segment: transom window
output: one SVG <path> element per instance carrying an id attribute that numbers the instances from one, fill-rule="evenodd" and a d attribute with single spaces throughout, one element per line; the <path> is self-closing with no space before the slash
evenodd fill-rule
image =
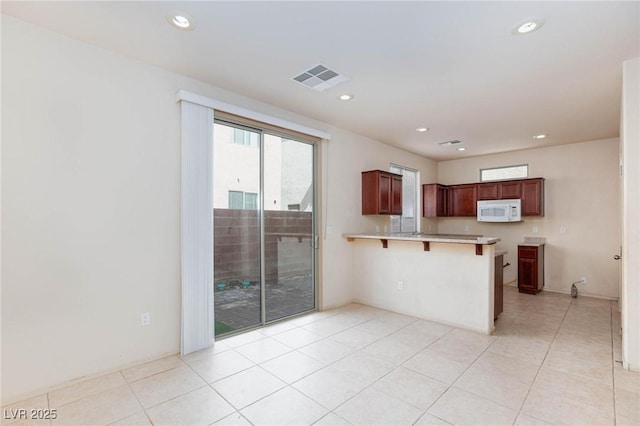
<path id="1" fill-rule="evenodd" d="M 528 165 L 517 165 L 500 167 L 492 168 L 480 169 L 480 182 L 501 180 L 516 179 L 527 178 L 529 173 L 528 170 Z"/>

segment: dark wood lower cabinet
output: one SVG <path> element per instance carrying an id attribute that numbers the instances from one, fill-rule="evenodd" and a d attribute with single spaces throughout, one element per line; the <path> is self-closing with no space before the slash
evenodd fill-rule
<path id="1" fill-rule="evenodd" d="M 544 285 L 544 245 L 534 246 L 528 246 L 518 245 L 518 286 L 519 292 L 523 293 L 536 294 L 541 290 Z"/>
<path id="2" fill-rule="evenodd" d="M 495 256 L 494 277 L 494 320 L 497 319 L 498 315 L 503 312 L 503 280 L 503 254 Z"/>

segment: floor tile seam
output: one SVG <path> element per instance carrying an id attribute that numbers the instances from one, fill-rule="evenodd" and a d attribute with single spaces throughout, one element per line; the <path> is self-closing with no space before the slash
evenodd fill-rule
<path id="1" fill-rule="evenodd" d="M 300 352 L 300 353 L 313 359 L 323 364 L 323 367 L 318 370 L 316 370 L 316 372 L 321 370 L 337 362 L 346 358 L 347 357 L 352 355 L 358 351 L 358 350 L 352 348 L 345 345 L 342 345 L 353 351 L 348 354 L 335 360 L 330 362 L 330 363 L 325 365 L 323 361 L 314 357 L 303 352 Z M 340 344 L 340 343 L 333 341 L 331 342 L 335 343 Z M 317 341 L 316 343 L 320 342 L 321 341 Z M 300 350 L 295 350 L 298 351 Z"/>
<path id="2" fill-rule="evenodd" d="M 138 396 L 134 390 L 131 385 L 133 382 L 131 383 L 126 380 L 126 378 L 125 377 L 125 382 L 127 386 L 136 399 L 138 403 L 143 410 L 144 412 L 144 407 L 141 402 Z M 120 372 L 124 379 L 124 373 L 123 375 L 121 370 Z"/>
<path id="3" fill-rule="evenodd" d="M 249 424 L 253 426 L 256 425 L 250 421 L 249 420 L 249 419 L 237 410 L 234 412 L 240 416 Z M 214 426 L 219 422 L 227 417 L 228 417 L 234 414 L 234 413 L 232 413 L 228 415 L 211 423 L 210 423 L 206 426 Z"/>
<path id="4" fill-rule="evenodd" d="M 452 384 L 450 388 L 455 388 L 455 389 L 472 395 L 485 401 L 487 401 L 500 406 L 504 408 L 506 408 L 516 413 L 516 415 L 514 421 L 516 420 L 520 413 L 517 409 L 508 406 L 502 403 L 493 400 L 486 397 L 475 392 L 470 390 L 464 389 L 458 386 L 456 386 L 457 381 L 456 379 L 456 383 Z"/>
<path id="5" fill-rule="evenodd" d="M 342 330 L 331 334 L 326 336 L 321 336 L 321 338 L 320 339 L 315 341 L 296 349 L 297 350 L 301 349 L 305 347 L 318 342 L 322 340 L 331 338 L 338 334 L 342 333 L 355 328 L 371 320 L 367 320 L 362 322 L 361 322 L 348 327 L 348 328 Z M 363 330 L 357 330 L 373 336 L 376 337 L 376 336 Z M 314 332 L 312 332 L 308 330 L 304 330 L 312 333 Z M 377 340 L 380 340 L 387 336 L 385 336 L 380 339 Z M 374 343 L 376 342 L 372 342 L 372 344 Z M 338 343 L 340 342 L 335 342 Z"/>
<path id="6" fill-rule="evenodd" d="M 294 351 L 312 344 L 324 339 L 325 338 L 321 336 L 308 330 L 303 330 L 305 331 L 314 334 L 320 338 L 316 340 L 308 343 L 307 343 L 302 346 L 296 347 L 294 347 L 280 340 L 275 337 L 273 337 L 276 341 L 286 346 L 292 350 L 294 350 Z M 285 354 L 280 354 L 282 355 L 277 355 L 280 356 Z"/>
<path id="7" fill-rule="evenodd" d="M 391 371 L 389 372 L 365 387 L 352 396 L 348 398 L 341 403 L 334 409 L 330 411 L 342 418 L 339 414 L 335 413 L 335 410 L 337 410 L 369 389 L 377 391 L 383 393 L 391 398 L 407 404 L 422 411 L 420 415 L 417 417 L 416 421 L 420 419 L 426 412 L 426 410 L 423 410 L 401 400 L 401 399 L 397 397 L 375 388 L 373 386 L 384 377 L 391 373 Z M 328 408 L 318 402 L 319 404 L 328 409 Z"/>
<path id="8" fill-rule="evenodd" d="M 154 377 L 167 372 L 178 369 L 182 367 L 189 367 L 189 365 L 185 362 L 179 358 L 178 358 L 180 361 L 182 365 L 180 365 L 164 370 L 153 373 L 143 377 L 141 377 L 135 380 L 129 380 L 125 377 L 123 371 L 125 370 L 120 370 L 120 372 L 124 379 L 127 384 L 132 384 L 149 378 Z M 151 362 L 154 362 L 167 357 L 163 357 Z M 145 364 L 140 364 L 143 365 Z M 131 367 L 134 368 L 136 367 Z"/>
<path id="9" fill-rule="evenodd" d="M 275 378 L 284 384 L 284 386 L 278 388 L 261 397 L 241 408 L 237 408 L 234 404 L 222 395 L 222 393 L 213 388 L 213 383 L 209 385 L 212 389 L 226 401 L 232 407 L 239 412 L 272 395 L 286 388 L 292 386 L 278 378 Z M 267 372 L 269 375 L 274 376 L 270 374 L 272 373 Z M 267 371 L 263 369 L 265 372 Z M 227 376 L 230 377 L 232 376 Z"/>
<path id="10" fill-rule="evenodd" d="M 69 405 L 90 397 L 94 397 L 113 390 L 126 384 L 128 385 L 128 383 L 124 377 L 121 370 L 118 370 L 111 373 L 106 374 L 93 379 L 90 379 L 77 383 L 78 384 L 67 386 L 70 387 L 87 383 L 93 380 L 99 379 L 106 376 L 111 375 L 118 373 L 123 380 L 125 384 L 119 384 L 115 386 L 104 389 L 98 392 L 96 392 L 85 394 L 78 398 L 74 399 L 54 408 L 58 409 L 63 408 Z M 48 406 L 51 407 L 50 398 L 50 393 L 60 391 L 66 389 L 67 387 L 64 387 L 47 393 Z"/>
<path id="11" fill-rule="evenodd" d="M 189 390 L 178 395 L 173 396 L 170 398 L 154 404 L 148 407 L 146 407 L 138 400 L 144 412 L 145 411 L 146 412 L 168 402 L 173 401 L 186 395 L 204 388 L 210 386 L 209 384 L 205 382 L 205 384 Z M 134 394 L 135 396 L 135 391 Z M 137 394 L 136 397 L 137 399 Z"/>
<path id="12" fill-rule="evenodd" d="M 233 408 L 236 413 L 237 411 L 240 415 L 241 414 L 239 409 L 234 406 L 224 395 L 214 388 L 213 387 L 213 383 L 208 383 L 207 385 L 197 389 L 193 390 L 193 391 L 201 389 L 205 387 L 208 387 L 231 407 Z M 219 419 L 210 424 L 213 424 L 222 419 Z"/>
<path id="13" fill-rule="evenodd" d="M 520 414 L 524 414 L 522 410 L 528 398 L 531 393 L 531 390 L 535 384 L 538 377 L 543 366 L 547 359 L 550 350 L 553 343 L 557 337 L 559 331 L 570 308 L 570 303 L 566 311 L 561 323 L 552 340 L 548 345 L 547 349 L 543 358 L 530 385 L 524 398 L 518 410 L 518 415 L 516 416 L 516 420 Z"/>
<path id="14" fill-rule="evenodd" d="M 241 369 L 223 377 L 218 378 L 212 381 L 207 380 L 204 376 L 200 374 L 190 365 L 186 364 L 191 370 L 195 374 L 207 384 L 210 385 L 216 382 L 221 380 L 232 376 L 236 374 L 244 371 L 257 365 L 257 364 L 245 357 L 236 351 L 236 355 L 243 358 L 247 361 L 253 365 Z M 230 350 L 234 350 L 232 347 Z"/>
<path id="15" fill-rule="evenodd" d="M 310 425 L 314 425 L 316 424 L 328 416 L 332 414 L 338 417 L 343 420 L 349 424 L 353 425 L 352 423 L 345 419 L 334 411 L 335 410 L 329 410 L 327 413 Z M 323 408 L 327 408 L 325 407 L 323 406 Z"/>
<path id="16" fill-rule="evenodd" d="M 328 366 L 323 365 L 323 366 L 315 370 L 305 374 L 294 381 L 289 383 L 285 381 L 268 370 L 261 364 L 263 364 L 278 358 L 275 358 L 257 365 L 266 371 L 279 380 L 284 382 L 288 385 L 291 385 L 308 377 L 322 370 Z M 301 355 L 308 357 L 317 362 L 322 364 L 322 362 L 310 356 L 303 353 L 296 351 L 292 352 L 297 352 Z M 343 359 L 345 358 L 340 358 Z"/>
<path id="17" fill-rule="evenodd" d="M 396 366 L 398 367 L 393 368 L 372 383 L 366 386 L 355 394 L 341 403 L 336 407 L 332 409 L 326 406 L 320 402 L 316 400 L 311 396 L 296 388 L 292 386 L 305 378 L 302 378 L 288 385 L 297 390 L 324 408 L 332 412 L 336 410 L 340 407 L 360 394 L 365 390 L 371 387 L 380 380 L 385 377 L 389 374 L 394 370 L 400 366 Z M 336 360 L 322 368 L 310 374 L 309 376 L 316 373 L 326 369 L 331 366 L 344 359 L 355 354 L 369 346 L 384 338 L 384 336 L 368 345 L 356 350 L 350 354 L 338 360 Z M 381 359 L 377 357 L 373 357 L 379 360 Z M 387 362 L 383 360 L 382 361 Z"/>
<path id="18" fill-rule="evenodd" d="M 235 410 L 245 418 L 247 417 L 241 412 L 243 411 L 280 391 L 282 391 L 288 388 L 298 393 L 312 401 L 317 404 L 328 412 L 332 412 L 332 410 L 320 403 L 304 392 L 292 386 L 292 384 L 285 384 L 285 386 L 274 391 L 268 394 L 263 396 L 247 405 L 239 409 L 234 406 L 230 401 L 227 401 Z"/>
<path id="19" fill-rule="evenodd" d="M 412 426 L 415 426 L 424 416 L 428 414 L 429 415 L 436 418 L 441 421 L 448 425 L 450 425 L 454 426 L 455 425 L 446 420 L 434 414 L 428 412 L 428 408 L 423 414 L 418 417 L 418 419 L 412 423 Z"/>
<path id="20" fill-rule="evenodd" d="M 424 414 L 428 413 L 431 408 L 446 394 L 448 393 L 450 389 L 454 387 L 455 383 L 471 368 L 484 353 L 486 353 L 491 345 L 488 345 L 476 358 L 476 359 L 469 364 L 458 376 L 453 382 L 449 384 L 445 383 L 447 387 L 440 395 L 436 400 L 435 399 L 418 419 L 419 420 Z M 493 402 L 485 398 L 481 398 L 488 401 Z M 459 388 L 455 388 L 461 390 L 467 392 Z"/>
<path id="21" fill-rule="evenodd" d="M 514 326 L 517 320 L 523 315 L 526 310 L 526 306 L 525 309 L 521 310 L 511 323 L 506 327 L 505 331 L 507 331 Z M 492 344 L 492 345 L 495 344 L 495 340 Z M 495 332 L 495 328 L 494 326 L 494 330 Z M 496 340 L 497 342 L 497 339 Z"/>
<path id="22" fill-rule="evenodd" d="M 402 363 L 389 371 L 389 372 L 382 376 L 371 384 L 369 387 L 373 388 L 391 397 L 398 399 L 395 395 L 391 395 L 391 394 L 381 389 L 374 388 L 375 385 L 383 379 L 391 374 L 395 371 L 401 368 L 404 368 L 414 373 L 441 384 L 448 387 L 442 393 L 441 395 L 445 393 L 450 385 L 437 379 L 433 378 L 422 373 L 411 369 L 407 367 L 404 367 L 404 363 Z M 408 402 L 404 401 L 407 404 L 419 410 L 423 410 L 423 407 L 418 407 Z M 429 406 L 418 418 L 416 421 L 420 419 L 433 404 L 432 402 Z"/>

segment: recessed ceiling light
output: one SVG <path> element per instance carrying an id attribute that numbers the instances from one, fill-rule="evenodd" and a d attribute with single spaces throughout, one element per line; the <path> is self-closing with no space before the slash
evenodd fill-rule
<path id="1" fill-rule="evenodd" d="M 459 151 L 466 151 L 466 148 L 464 147 L 460 147 L 456 149 Z"/>
<path id="2" fill-rule="evenodd" d="M 193 18 L 188 15 L 184 13 L 168 13 L 167 18 L 168 22 L 175 27 L 181 30 L 190 31 L 194 29 L 195 25 Z"/>
<path id="3" fill-rule="evenodd" d="M 420 127 L 415 130 L 418 132 L 425 132 L 429 130 L 429 128 L 425 127 Z"/>
<path id="4" fill-rule="evenodd" d="M 348 101 L 353 99 L 354 97 L 354 95 L 348 94 L 342 94 L 337 98 L 343 101 Z"/>
<path id="5" fill-rule="evenodd" d="M 537 30 L 543 26 L 544 22 L 543 18 L 532 18 L 521 22 L 514 26 L 512 33 L 516 35 L 527 34 Z"/>
<path id="6" fill-rule="evenodd" d="M 547 137 L 547 135 L 545 134 L 538 134 L 533 136 L 534 139 L 543 139 Z"/>

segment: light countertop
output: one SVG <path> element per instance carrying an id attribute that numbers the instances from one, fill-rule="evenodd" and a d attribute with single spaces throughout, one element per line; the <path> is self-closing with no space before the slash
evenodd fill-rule
<path id="1" fill-rule="evenodd" d="M 499 238 L 474 235 L 440 234 L 423 234 L 401 233 L 382 233 L 360 234 L 352 234 L 344 233 L 341 237 L 351 239 L 373 239 L 388 240 L 411 241 L 425 242 L 444 243 L 467 244 L 477 244 L 488 245 L 495 244 L 501 240 Z"/>
<path id="2" fill-rule="evenodd" d="M 523 242 L 517 244 L 520 246 L 529 246 L 538 247 L 544 245 L 546 242 L 546 238 L 542 237 L 525 237 Z"/>

